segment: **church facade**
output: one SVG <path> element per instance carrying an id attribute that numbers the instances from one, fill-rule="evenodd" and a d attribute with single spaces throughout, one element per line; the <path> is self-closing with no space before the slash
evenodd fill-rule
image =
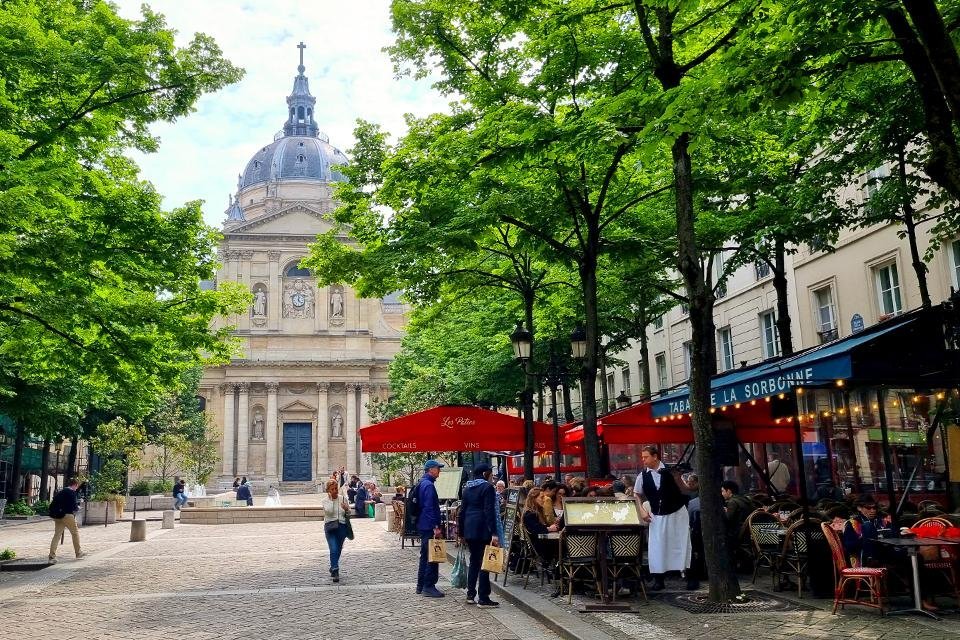
<path id="1" fill-rule="evenodd" d="M 239 283 L 252 293 L 252 303 L 246 313 L 220 321 L 233 327 L 244 352 L 226 365 L 206 368 L 201 384 L 207 412 L 220 435 L 221 465 L 218 478 L 221 483 L 242 475 L 267 482 L 320 482 L 338 468 L 366 475 L 373 473 L 367 456 L 361 455 L 357 429 L 369 423 L 368 406 L 372 399 L 388 397 L 388 365 L 400 347 L 408 309 L 393 296 L 382 299 L 360 299 L 350 287 L 339 285 L 322 287 L 299 263 L 317 235 L 331 229 L 330 215 L 335 206 L 332 194 L 334 184 L 345 179 L 338 169 L 348 160 L 320 131 L 314 119 L 315 99 L 310 93 L 302 56 L 291 95 L 287 97 L 287 116 L 282 133 L 255 153 L 241 174 L 228 208 L 219 255 L 222 266 L 212 286 L 227 281 Z M 340 237 L 343 243 L 353 242 L 348 236 Z"/>

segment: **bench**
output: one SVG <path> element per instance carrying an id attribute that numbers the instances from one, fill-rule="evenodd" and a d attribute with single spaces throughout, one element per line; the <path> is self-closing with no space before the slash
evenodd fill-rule
<path id="1" fill-rule="evenodd" d="M 291 506 L 267 507 L 257 506 L 251 507 L 243 506 L 215 507 L 183 507 L 180 512 L 180 524 L 236 524 L 282 522 L 288 522 L 308 520 L 313 521 L 322 521 L 324 517 L 324 509 L 319 506 Z"/>

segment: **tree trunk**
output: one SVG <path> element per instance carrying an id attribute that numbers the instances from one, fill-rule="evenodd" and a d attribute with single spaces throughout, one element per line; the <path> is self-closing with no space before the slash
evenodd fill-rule
<path id="1" fill-rule="evenodd" d="M 70 439 L 70 451 L 67 462 L 67 466 L 64 475 L 65 487 L 71 478 L 76 477 L 76 468 L 78 460 L 78 437 L 75 436 Z"/>
<path id="2" fill-rule="evenodd" d="M 609 411 L 609 391 L 607 383 L 607 359 L 605 349 L 600 349 L 600 366 L 599 370 L 600 376 L 601 406 L 598 412 L 598 415 L 606 415 Z"/>
<path id="3" fill-rule="evenodd" d="M 777 298 L 777 310 L 775 322 L 777 327 L 780 344 L 781 354 L 785 357 L 793 354 L 792 339 L 792 328 L 788 300 L 788 284 L 786 276 L 786 253 L 784 239 L 778 235 L 775 240 L 775 261 L 773 283 Z"/>
<path id="4" fill-rule="evenodd" d="M 649 357 L 649 349 L 647 333 L 647 323 L 644 323 L 639 335 L 640 339 L 640 354 L 642 365 L 639 372 L 641 388 L 640 399 L 645 400 L 650 398 L 651 381 Z"/>
<path id="5" fill-rule="evenodd" d="M 565 422 L 569 423 L 574 421 L 575 417 L 572 406 L 571 393 L 569 383 L 565 380 L 562 386 L 562 394 L 564 409 L 564 414 Z"/>
<path id="6" fill-rule="evenodd" d="M 960 55 L 934 0 L 903 0 L 903 5 L 909 15 L 938 81 L 941 90 L 953 114 L 956 124 L 960 125 Z"/>
<path id="7" fill-rule="evenodd" d="M 41 500 L 49 500 L 48 491 L 49 466 L 50 450 L 51 443 L 49 438 L 45 438 L 43 442 L 43 447 L 41 455 L 41 470 L 40 475 L 39 498 Z"/>
<path id="8" fill-rule="evenodd" d="M 540 385 L 538 380 L 537 389 L 537 419 L 540 423 L 544 421 L 544 406 L 545 402 L 544 397 L 544 390 L 542 385 Z"/>
<path id="9" fill-rule="evenodd" d="M 915 213 L 907 191 L 907 166 L 904 145 L 897 148 L 898 174 L 903 200 L 901 204 L 903 221 L 905 226 L 911 255 L 912 265 L 916 275 L 922 303 L 922 307 L 928 309 L 932 307 L 932 303 L 926 278 L 927 268 L 921 257 L 917 243 Z"/>
<path id="10" fill-rule="evenodd" d="M 584 437 L 584 452 L 588 478 L 601 478 L 600 447 L 597 431 L 596 380 L 598 366 L 599 326 L 597 308 L 597 279 L 596 274 L 597 262 L 596 251 L 589 246 L 579 266 L 583 296 L 585 319 L 586 350 L 580 373 Z M 592 237 L 595 243 L 598 230 L 592 227 L 588 232 L 588 237 Z"/>
<path id="11" fill-rule="evenodd" d="M 934 69 L 922 45 L 917 39 L 916 34 L 902 11 L 891 8 L 882 10 L 882 15 L 890 27 L 903 54 L 904 62 L 914 78 L 921 101 L 924 120 L 924 130 L 927 136 L 930 154 L 924 166 L 924 170 L 930 178 L 956 199 L 960 199 L 960 151 L 954 131 L 954 119 L 940 86 Z"/>
<path id="12" fill-rule="evenodd" d="M 524 311 L 526 325 L 531 335 L 531 342 L 530 359 L 524 377 L 524 388 L 522 394 L 523 413 L 525 424 L 524 471 L 524 479 L 533 480 L 534 476 L 535 439 L 533 427 L 533 392 L 534 384 L 533 377 L 527 372 L 532 364 L 535 351 L 535 334 L 533 313 L 534 295 L 532 291 L 523 291 Z"/>
<path id="13" fill-rule="evenodd" d="M 21 420 L 17 420 L 16 427 L 11 472 L 6 493 L 7 501 L 14 502 L 20 498 L 23 450 L 25 443 L 25 428 Z"/>
<path id="14" fill-rule="evenodd" d="M 677 138 L 672 148 L 679 260 L 679 270 L 683 278 L 689 303 L 689 315 L 692 332 L 691 374 L 688 382 L 690 411 L 696 447 L 697 469 L 700 485 L 701 516 L 706 564 L 709 583 L 709 599 L 716 602 L 729 602 L 740 594 L 740 589 L 727 547 L 720 491 L 721 469 L 714 454 L 715 443 L 710 412 L 711 377 L 716 367 L 715 330 L 713 316 L 714 295 L 706 283 L 696 239 L 693 194 L 692 165 L 689 153 L 689 134 L 685 133 Z"/>

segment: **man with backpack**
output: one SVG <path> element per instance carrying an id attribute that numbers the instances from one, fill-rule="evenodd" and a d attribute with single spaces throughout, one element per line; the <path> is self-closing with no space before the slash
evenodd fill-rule
<path id="1" fill-rule="evenodd" d="M 79 509 L 79 501 L 77 491 L 79 484 L 76 479 L 70 479 L 67 486 L 57 493 L 49 507 L 49 516 L 55 520 L 55 532 L 50 547 L 48 559 L 50 563 L 57 563 L 56 554 L 60 539 L 66 529 L 70 531 L 75 554 L 78 559 L 85 555 L 80 549 L 80 540 L 75 515 Z"/>
<path id="2" fill-rule="evenodd" d="M 415 522 L 421 543 L 416 592 L 427 597 L 439 598 L 445 595 L 435 587 L 439 577 L 439 564 L 429 562 L 429 541 L 435 537 L 441 537 L 441 516 L 438 493 L 434 484 L 444 464 L 432 459 L 424 464 L 424 475 L 420 482 L 412 491 L 407 506 L 411 518 Z"/>

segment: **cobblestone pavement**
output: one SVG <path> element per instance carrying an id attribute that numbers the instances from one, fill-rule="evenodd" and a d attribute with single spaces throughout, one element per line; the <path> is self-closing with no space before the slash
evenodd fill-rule
<path id="1" fill-rule="evenodd" d="M 81 528 L 81 543 L 89 557 L 73 560 L 68 538 L 61 550 L 59 564 L 35 573 L 0 572 L 0 640 L 39 638 L 169 639 L 190 640 L 242 638 L 280 640 L 298 638 L 349 640 L 363 638 L 417 639 L 428 636 L 449 639 L 554 640 L 557 636 L 508 602 L 495 611 L 466 605 L 464 592 L 439 584 L 450 594 L 442 600 L 414 595 L 417 551 L 400 548 L 395 535 L 387 533 L 382 522 L 355 520 L 356 540 L 347 543 L 341 561 L 341 584 L 332 584 L 328 572 L 328 556 L 320 522 L 231 525 L 179 525 L 173 530 L 160 530 L 160 522 L 148 522 L 148 541 L 129 544 L 129 524 Z M 14 547 L 20 557 L 45 557 L 52 532 L 50 520 L 0 529 L 0 547 Z"/>
<path id="2" fill-rule="evenodd" d="M 508 591 L 522 594 L 537 593 L 544 604 L 539 608 L 546 613 L 559 610 L 576 616 L 581 620 L 612 637 L 622 640 L 661 638 L 718 640 L 730 638 L 755 640 L 794 639 L 798 640 L 862 638 L 866 640 L 942 640 L 960 637 L 960 613 L 947 614 L 941 622 L 913 615 L 890 617 L 882 617 L 874 610 L 849 605 L 837 615 L 831 615 L 832 600 L 804 598 L 800 600 L 793 594 L 777 593 L 772 595 L 797 604 L 804 610 L 762 613 L 716 614 L 693 614 L 653 598 L 648 604 L 641 600 L 633 601 L 635 613 L 583 613 L 579 610 L 586 604 L 598 602 L 595 598 L 574 594 L 572 604 L 567 604 L 567 597 L 549 598 L 553 587 L 549 583 L 541 587 L 537 578 L 532 576 L 525 592 L 522 588 L 522 580 L 512 577 L 508 578 Z M 683 583 L 679 580 L 667 580 L 667 590 L 683 591 Z M 906 606 L 907 600 L 899 598 L 892 603 L 895 608 Z M 941 598 L 937 601 L 942 607 L 951 606 L 949 599 Z M 752 588 L 748 580 L 741 585 L 746 589 Z"/>

